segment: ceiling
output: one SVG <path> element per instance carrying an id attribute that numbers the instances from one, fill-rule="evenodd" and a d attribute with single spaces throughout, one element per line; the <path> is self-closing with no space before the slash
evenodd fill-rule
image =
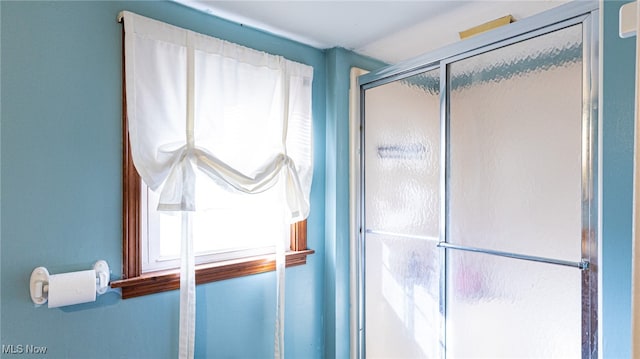
<path id="1" fill-rule="evenodd" d="M 322 49 L 336 47 L 342 47 L 392 64 L 460 40 L 458 32 L 509 14 L 518 20 L 562 4 L 568 0 L 515 0 L 491 1 L 483 0 L 461 1 L 426 0 L 400 1 L 376 1 L 356 0 L 332 1 L 300 0 L 278 1 L 261 0 L 247 1 L 173 0 L 179 3 L 219 17 Z"/>

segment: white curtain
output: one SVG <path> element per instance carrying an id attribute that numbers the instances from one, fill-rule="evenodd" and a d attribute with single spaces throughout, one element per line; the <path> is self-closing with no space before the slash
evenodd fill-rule
<path id="1" fill-rule="evenodd" d="M 279 183 L 284 193 L 282 203 L 274 203 L 274 208 L 284 208 L 282 232 L 276 236 L 278 290 L 276 316 L 275 357 L 283 357 L 284 309 L 284 251 L 289 238 L 288 224 L 305 219 L 309 212 L 309 197 L 312 175 L 311 87 L 313 72 L 312 67 L 225 41 L 189 31 L 128 12 L 123 12 L 125 31 L 125 67 L 127 112 L 132 156 L 135 165 L 143 180 L 151 189 L 160 193 L 159 210 L 182 211 L 183 220 L 180 313 L 180 357 L 193 357 L 193 347 L 195 319 L 195 277 L 190 212 L 208 207 L 206 203 L 201 203 L 196 192 L 196 174 L 230 190 L 251 194 L 267 190 Z"/>

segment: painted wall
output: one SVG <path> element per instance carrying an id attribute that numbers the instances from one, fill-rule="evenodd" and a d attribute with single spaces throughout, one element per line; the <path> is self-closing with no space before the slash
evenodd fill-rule
<path id="1" fill-rule="evenodd" d="M 88 269 L 96 259 L 108 260 L 115 279 L 121 276 L 121 28 L 115 19 L 120 10 L 126 9 L 179 26 L 287 57 L 314 66 L 313 105 L 316 164 L 309 224 L 309 244 L 317 253 L 309 257 L 308 265 L 287 269 L 286 352 L 290 358 L 318 358 L 324 355 L 324 262 L 326 63 L 325 52 L 217 19 L 170 2 L 114 2 L 110 1 L 68 2 L 23 2 L 1 1 L 1 72 L 2 76 L 1 141 L 1 298 L 1 345 L 33 345 L 47 347 L 47 358 L 171 358 L 177 356 L 178 312 L 179 295 L 177 291 L 124 300 L 113 292 L 100 297 L 97 302 L 59 309 L 35 308 L 29 299 L 28 280 L 33 267 L 45 266 L 53 273 Z M 197 290 L 196 357 L 263 358 L 272 356 L 275 312 L 275 274 L 269 273 L 199 286 Z"/>
<path id="2" fill-rule="evenodd" d="M 601 104 L 602 138 L 602 231 L 601 260 L 601 307 L 602 346 L 600 350 L 603 358 L 630 358 L 631 332 L 631 253 L 633 152 L 634 80 L 635 38 L 621 39 L 618 35 L 618 17 L 619 7 L 626 2 L 606 0 L 602 4 L 602 64 Z"/>
<path id="3" fill-rule="evenodd" d="M 360 56 L 340 48 L 335 48 L 327 51 L 327 106 L 326 129 L 327 144 L 326 149 L 326 194 L 325 205 L 326 209 L 325 240 L 325 300 L 324 308 L 326 321 L 325 328 L 325 358 L 348 358 L 350 349 L 349 338 L 350 310 L 349 303 L 349 288 L 350 284 L 349 273 L 349 166 L 349 101 L 350 71 L 353 66 L 368 70 L 373 70 L 383 65 L 381 62 Z"/>

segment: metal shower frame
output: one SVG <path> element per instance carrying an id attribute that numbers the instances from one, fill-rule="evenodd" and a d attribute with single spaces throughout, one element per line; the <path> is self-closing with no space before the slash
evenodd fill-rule
<path id="1" fill-rule="evenodd" d="M 440 279 L 440 314 L 446 319 L 446 290 L 445 273 L 447 262 L 447 252 L 451 250 L 461 250 L 574 267 L 582 271 L 582 358 L 598 358 L 598 280 L 599 264 L 598 255 L 601 212 L 600 201 L 600 169 L 599 158 L 600 126 L 598 118 L 599 61 L 598 57 L 599 41 L 599 5 L 597 1 L 575 1 L 497 29 L 359 77 L 358 82 L 360 97 L 359 189 L 356 200 L 359 204 L 357 210 L 356 277 L 358 313 L 356 335 L 357 357 L 366 359 L 365 330 L 365 238 L 368 231 L 365 221 L 365 161 L 364 156 L 365 134 L 365 91 L 386 84 L 437 68 L 440 72 L 440 126 L 441 130 L 440 179 L 440 227 L 439 240 L 441 268 Z M 581 198 L 582 202 L 582 261 L 572 262 L 456 245 L 448 242 L 449 212 L 448 206 L 449 194 L 449 86 L 449 65 L 453 62 L 578 24 L 583 24 L 583 57 L 582 156 Z M 441 334 L 442 357 L 446 359 L 446 320 L 442 320 Z"/>

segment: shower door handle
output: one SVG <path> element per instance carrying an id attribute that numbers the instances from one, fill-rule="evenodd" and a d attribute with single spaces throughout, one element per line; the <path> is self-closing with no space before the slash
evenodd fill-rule
<path id="1" fill-rule="evenodd" d="M 439 242 L 437 246 L 441 248 L 466 251 L 491 255 L 504 257 L 523 260 L 545 263 L 573 267 L 583 270 L 587 270 L 589 267 L 589 262 L 583 259 L 582 261 L 578 262 L 556 259 L 544 257 L 527 255 L 509 252 L 500 251 L 475 247 L 465 246 L 444 242 Z"/>

